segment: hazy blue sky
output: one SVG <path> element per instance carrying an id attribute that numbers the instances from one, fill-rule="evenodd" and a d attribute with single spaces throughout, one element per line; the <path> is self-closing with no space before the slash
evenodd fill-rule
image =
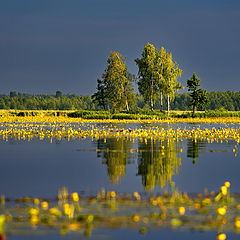
<path id="1" fill-rule="evenodd" d="M 125 55 L 129 71 L 136 74 L 137 70 L 134 60 L 140 56 L 144 45 L 148 42 L 152 43 L 158 48 L 162 46 L 173 53 L 173 58 L 184 71 L 181 81 L 184 85 L 187 79 L 191 77 L 192 73 L 196 72 L 202 80 L 202 86 L 210 91 L 240 90 L 240 0 L 107 0 L 0 0 L 0 93 L 8 93 L 12 90 L 33 93 L 54 93 L 58 89 L 65 93 L 86 94 L 94 94 L 96 87 L 96 79 L 100 78 L 105 68 L 108 55 L 111 51 L 118 51 Z"/>

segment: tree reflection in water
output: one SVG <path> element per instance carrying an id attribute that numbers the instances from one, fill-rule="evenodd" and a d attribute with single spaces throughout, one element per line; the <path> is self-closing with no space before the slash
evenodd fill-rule
<path id="1" fill-rule="evenodd" d="M 179 156 L 180 149 L 179 149 L 177 141 L 170 139 L 163 141 L 151 139 L 146 139 L 142 141 L 139 141 L 138 152 L 138 173 L 142 178 L 142 183 L 146 190 L 153 190 L 157 185 L 163 188 L 167 184 L 172 183 L 172 179 L 173 175 L 177 174 L 179 170 L 179 166 L 181 165 L 181 159 Z"/>
<path id="2" fill-rule="evenodd" d="M 128 139 L 124 138 L 109 138 L 105 139 L 100 139 L 97 141 L 98 151 L 99 149 L 98 156 L 98 157 L 102 157 L 103 163 L 107 165 L 107 170 L 110 181 L 113 184 L 119 184 L 120 180 L 126 173 L 126 165 L 130 163 L 130 160 L 132 156 L 131 151 L 132 153 L 133 142 Z"/>
<path id="3" fill-rule="evenodd" d="M 192 159 L 192 163 L 195 164 L 197 159 L 198 159 L 200 155 L 199 154 L 201 150 L 205 148 L 206 144 L 206 141 L 197 139 L 188 139 L 187 146 L 187 157 Z"/>

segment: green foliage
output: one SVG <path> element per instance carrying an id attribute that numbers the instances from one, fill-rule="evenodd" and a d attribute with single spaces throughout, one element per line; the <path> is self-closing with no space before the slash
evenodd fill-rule
<path id="1" fill-rule="evenodd" d="M 139 77 L 138 84 L 138 88 L 140 93 L 143 97 L 145 101 L 149 104 L 152 110 L 153 110 L 155 100 L 156 100 L 158 95 L 159 79 L 156 78 L 156 67 L 157 51 L 153 45 L 149 43 L 144 46 L 144 47 L 141 59 L 136 59 L 135 61 L 138 66 L 139 70 L 139 74 L 138 72 Z"/>
<path id="2" fill-rule="evenodd" d="M 192 91 L 191 95 L 190 93 L 191 99 L 190 106 L 192 106 L 193 107 L 192 114 L 194 116 L 196 107 L 197 108 L 204 109 L 206 106 L 208 102 L 208 99 L 206 90 L 202 89 L 198 89 L 198 88 L 200 85 L 200 80 L 197 76 L 196 73 L 194 73 L 190 80 L 187 81 L 187 83 L 188 91 Z"/>
<path id="3" fill-rule="evenodd" d="M 155 49 L 154 45 L 147 43 L 144 47 L 141 59 L 136 59 L 135 61 L 139 69 L 139 73 L 138 88 L 140 93 L 143 97 L 145 102 L 149 104 L 151 109 L 153 110 L 155 103 L 160 96 L 161 102 L 161 106 L 163 105 L 162 102 L 163 95 L 167 96 L 167 108 L 169 112 L 170 107 L 170 103 L 174 98 L 175 94 L 178 89 L 182 88 L 181 84 L 176 81 L 178 77 L 182 74 L 182 70 L 178 66 L 172 59 L 172 54 L 167 52 L 162 46 L 160 50 Z"/>
<path id="4" fill-rule="evenodd" d="M 108 64 L 106 70 L 102 76 L 102 80 L 98 80 L 97 88 L 97 92 L 93 95 L 93 99 L 98 105 L 104 109 L 110 109 L 115 112 L 116 111 L 121 111 L 125 106 L 128 111 L 129 109 L 129 104 L 133 105 L 134 99 L 134 93 L 132 85 L 130 80 L 130 76 L 127 70 L 127 68 L 124 62 L 124 57 L 118 52 L 112 52 L 109 57 L 107 61 Z"/>
<path id="5" fill-rule="evenodd" d="M 196 112 L 194 116 L 199 118 L 203 118 L 220 117 L 240 117 L 240 111 L 224 111 L 221 109 L 219 110 L 209 110 L 200 112 Z M 188 112 L 189 113 L 183 113 L 174 115 L 173 117 L 183 118 L 187 118 L 192 116 L 192 113 Z"/>
<path id="6" fill-rule="evenodd" d="M 71 113 L 68 114 L 69 117 L 73 117 L 87 119 L 163 119 L 167 117 L 166 114 L 163 113 L 159 111 L 144 111 L 144 110 L 125 112 L 116 113 L 112 113 L 109 111 L 87 111 L 81 110 L 79 111 L 78 111 Z"/>
<path id="7" fill-rule="evenodd" d="M 60 91 L 56 91 L 56 96 L 57 98 L 62 97 L 62 92 Z"/>
<path id="8" fill-rule="evenodd" d="M 111 116 L 110 111 L 90 111 L 81 110 L 71 113 L 68 114 L 69 117 L 77 118 L 90 119 L 107 119 L 111 118 Z"/>
<path id="9" fill-rule="evenodd" d="M 106 85 L 105 85 L 103 80 L 97 79 L 97 91 L 96 93 L 92 95 L 92 98 L 93 102 L 97 104 L 101 108 L 105 110 L 107 109 L 108 102 L 107 97 L 107 92 Z"/>
<path id="10" fill-rule="evenodd" d="M 98 108 L 90 96 L 62 95 L 63 96 L 57 99 L 55 95 L 33 95 L 22 93 L 17 93 L 17 97 L 11 97 L 6 95 L 0 94 L 0 109 L 32 110 L 75 110 L 79 109 L 84 110 L 97 110 Z M 209 102 L 206 108 L 208 110 L 216 110 L 221 109 L 227 111 L 240 111 L 240 92 L 227 91 L 225 92 L 208 92 L 207 95 Z M 158 110 L 151 111 L 148 107 L 147 109 L 143 98 L 140 94 L 136 96 L 137 107 L 130 109 L 130 111 L 124 111 L 124 114 L 128 112 L 132 114 L 151 115 L 158 115 L 159 118 L 167 115 L 163 112 Z M 188 111 L 191 100 L 190 93 L 178 93 L 175 98 L 171 105 L 171 109 L 175 110 L 179 110 Z M 155 104 L 157 108 L 161 106 L 159 98 Z M 29 115 L 36 114 L 36 111 L 28 111 Z"/>
<path id="11" fill-rule="evenodd" d="M 32 110 L 61 110 L 84 109 L 94 109 L 95 107 L 94 103 L 92 101 L 90 96 L 83 96 L 67 95 L 63 95 L 60 97 L 56 97 L 52 95 L 33 95 L 23 94 L 19 94 L 15 97 L 12 97 L 4 95 L 0 97 L 0 109 L 9 109 Z"/>
<path id="12" fill-rule="evenodd" d="M 190 80 L 187 80 L 187 87 L 189 88 L 188 91 L 196 91 L 197 89 L 200 85 L 200 80 L 196 74 L 197 73 L 193 73 L 193 75 Z"/>

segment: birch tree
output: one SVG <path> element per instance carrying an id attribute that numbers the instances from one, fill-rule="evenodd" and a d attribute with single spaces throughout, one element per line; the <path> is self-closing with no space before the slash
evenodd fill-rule
<path id="1" fill-rule="evenodd" d="M 139 70 L 138 74 L 139 78 L 138 83 L 138 88 L 140 93 L 143 97 L 145 101 L 149 104 L 151 109 L 153 110 L 155 101 L 156 101 L 158 92 L 157 90 L 158 88 L 158 83 L 154 72 L 156 68 L 156 60 L 157 52 L 153 44 L 147 43 L 144 47 L 141 59 L 136 59 L 135 61 L 138 66 Z"/>
<path id="2" fill-rule="evenodd" d="M 107 61 L 107 66 L 104 73 L 102 75 L 102 80 L 98 80 L 98 84 L 97 91 L 93 96 L 100 104 L 106 108 L 105 104 L 108 103 L 108 107 L 114 111 L 120 111 L 124 108 L 129 109 L 129 103 L 132 103 L 134 96 L 133 88 L 130 80 L 128 76 L 129 74 L 127 70 L 127 67 L 124 61 L 125 59 L 119 52 L 115 51 L 115 52 L 110 53 L 109 57 Z M 101 96 L 104 97 L 104 101 L 102 101 Z"/>
<path id="3" fill-rule="evenodd" d="M 177 63 L 172 60 L 172 54 L 167 52 L 162 46 L 158 51 L 152 44 L 148 43 L 144 47 L 141 59 L 136 59 L 135 62 L 137 63 L 139 70 L 138 74 L 139 78 L 138 83 L 138 88 L 140 93 L 144 98 L 145 102 L 149 103 L 151 109 L 153 110 L 156 99 L 160 97 L 161 108 L 163 105 L 163 97 L 166 96 L 167 98 L 167 108 L 168 114 L 170 109 L 170 102 L 174 99 L 176 91 L 181 88 L 181 83 L 177 82 L 177 78 L 182 74 L 182 70 L 179 67 Z"/>

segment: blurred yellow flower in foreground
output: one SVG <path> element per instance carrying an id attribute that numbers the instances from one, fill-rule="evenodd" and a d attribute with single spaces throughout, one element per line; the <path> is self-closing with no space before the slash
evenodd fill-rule
<path id="1" fill-rule="evenodd" d="M 77 192 L 75 192 L 71 194 L 72 199 L 74 202 L 78 202 L 79 200 L 79 196 Z"/>
<path id="2" fill-rule="evenodd" d="M 227 181 L 224 183 L 224 187 L 225 185 L 228 189 L 231 185 L 232 184 L 228 181 Z"/>
<path id="3" fill-rule="evenodd" d="M 226 235 L 225 233 L 219 233 L 216 238 L 218 240 L 225 240 L 227 236 Z"/>
<path id="4" fill-rule="evenodd" d="M 226 213 L 226 207 L 220 207 L 217 209 L 217 213 L 220 215 L 225 215 Z"/>
<path id="5" fill-rule="evenodd" d="M 43 210 L 47 210 L 48 208 L 48 202 L 45 201 L 41 203 L 41 207 Z"/>
<path id="6" fill-rule="evenodd" d="M 185 213 L 185 207 L 182 206 L 178 208 L 178 211 L 180 215 L 184 215 Z"/>

